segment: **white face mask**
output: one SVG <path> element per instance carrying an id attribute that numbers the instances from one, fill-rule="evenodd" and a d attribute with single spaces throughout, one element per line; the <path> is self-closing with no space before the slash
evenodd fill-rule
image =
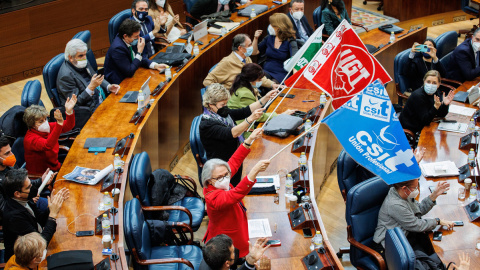
<path id="1" fill-rule="evenodd" d="M 218 189 L 225 190 L 229 190 L 230 186 L 229 187 L 230 181 L 230 177 L 224 177 L 223 180 L 219 181 L 217 181 L 214 183 L 214 187 Z"/>
<path id="2" fill-rule="evenodd" d="M 437 88 L 438 86 L 434 84 L 425 83 L 424 85 L 424 89 L 426 93 L 430 95 L 434 94 L 437 90 Z"/>
<path id="3" fill-rule="evenodd" d="M 410 199 L 415 199 L 419 194 L 419 189 L 417 188 L 409 194 L 407 198 Z"/>
<path id="4" fill-rule="evenodd" d="M 480 42 L 473 42 L 472 40 L 472 46 L 474 50 L 474 51 L 478 51 L 480 48 Z"/>
<path id="5" fill-rule="evenodd" d="M 165 2 L 167 1 L 163 0 L 156 0 L 157 7 L 158 6 L 159 6 L 163 8 L 164 8 Z"/>
<path id="6" fill-rule="evenodd" d="M 78 69 L 82 69 L 86 67 L 87 65 L 87 59 L 82 59 L 84 60 L 78 60 L 76 64 L 75 63 L 75 67 L 80 68 Z"/>
<path id="7" fill-rule="evenodd" d="M 269 25 L 267 29 L 270 36 L 271 35 L 276 36 L 276 32 L 275 31 L 271 25 Z"/>
<path id="8" fill-rule="evenodd" d="M 304 15 L 305 14 L 301 11 L 296 11 L 298 12 L 293 12 L 292 17 L 297 20 L 301 20 Z"/>
<path id="9" fill-rule="evenodd" d="M 50 128 L 49 124 L 47 120 L 45 120 L 38 128 L 37 130 L 41 132 L 50 133 Z"/>
<path id="10" fill-rule="evenodd" d="M 229 3 L 229 0 L 219 0 L 218 2 L 220 3 L 218 4 L 225 5 Z"/>

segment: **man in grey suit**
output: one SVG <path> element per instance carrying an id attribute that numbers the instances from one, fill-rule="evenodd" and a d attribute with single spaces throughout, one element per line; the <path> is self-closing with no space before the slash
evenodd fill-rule
<path id="1" fill-rule="evenodd" d="M 86 57 L 87 49 L 87 44 L 79 39 L 72 39 L 67 44 L 65 50 L 65 61 L 60 68 L 57 78 L 57 88 L 61 104 L 64 104 L 67 98 L 75 94 L 78 100 L 77 103 L 78 106 L 87 106 L 93 112 L 106 97 L 110 93 L 118 93 L 120 86 L 116 84 L 110 84 L 108 81 L 104 80 L 104 76 L 96 74 Z"/>

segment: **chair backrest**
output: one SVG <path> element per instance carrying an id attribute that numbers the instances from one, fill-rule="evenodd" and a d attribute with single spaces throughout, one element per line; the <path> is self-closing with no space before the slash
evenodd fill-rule
<path id="1" fill-rule="evenodd" d="M 415 254 L 411 246 L 403 232 L 399 227 L 395 227 L 397 228 L 387 230 L 386 234 L 385 243 L 385 255 L 387 267 L 390 270 L 411 270 L 415 269 Z"/>
<path id="2" fill-rule="evenodd" d="M 210 68 L 209 73 L 213 71 L 216 67 L 218 64 L 217 62 L 215 65 Z"/>
<path id="3" fill-rule="evenodd" d="M 197 116 L 193 119 L 190 131 L 190 144 L 192 153 L 197 163 L 197 165 L 199 181 L 202 186 L 203 187 L 201 179 L 202 168 L 205 163 L 207 160 L 206 151 L 205 151 L 201 142 L 200 137 L 199 126 L 202 118 L 201 114 L 200 116 Z"/>
<path id="4" fill-rule="evenodd" d="M 135 197 L 138 195 L 141 203 L 145 206 L 151 206 L 149 193 L 149 189 L 148 185 L 152 171 L 150 159 L 147 152 L 142 152 L 135 155 L 132 160 L 129 172 L 129 182 L 131 191 L 133 196 Z"/>
<path id="5" fill-rule="evenodd" d="M 462 0 L 461 4 L 461 8 L 464 12 L 469 14 L 477 16 L 476 15 L 478 14 L 478 10 L 477 10 L 474 8 L 469 6 L 470 2 L 469 0 Z"/>
<path id="6" fill-rule="evenodd" d="M 12 145 L 11 150 L 12 152 L 15 156 L 16 160 L 16 164 L 18 168 L 23 168 L 25 164 L 25 158 L 24 153 L 25 155 L 24 146 L 24 137 L 18 137 L 14 142 Z"/>
<path id="7" fill-rule="evenodd" d="M 318 27 L 322 25 L 321 18 L 322 13 L 322 9 L 321 6 L 319 6 L 314 10 L 313 15 L 313 19 L 315 27 Z"/>
<path id="8" fill-rule="evenodd" d="M 57 78 L 59 70 L 64 61 L 64 53 L 60 53 L 51 59 L 44 67 L 43 72 L 43 76 L 44 82 L 46 89 L 46 91 L 54 107 L 59 107 L 64 104 L 60 104 L 60 100 L 58 94 L 56 83 Z"/>
<path id="9" fill-rule="evenodd" d="M 373 237 L 378 221 L 378 214 L 382 204 L 389 191 L 389 186 L 379 177 L 374 177 L 361 183 L 360 183 L 351 188 L 347 195 L 346 210 L 346 221 L 351 230 L 352 235 L 355 240 L 366 246 L 371 246 L 373 242 Z M 350 259 L 353 265 L 357 265 L 357 262 L 367 255 L 363 252 L 355 247 L 351 246 L 350 253 Z"/>
<path id="10" fill-rule="evenodd" d="M 439 59 L 440 59 L 452 51 L 457 47 L 458 39 L 458 33 L 455 31 L 451 31 L 440 34 L 434 41 L 436 42 L 437 52 L 436 54 L 438 58 Z"/>
<path id="11" fill-rule="evenodd" d="M 118 32 L 119 27 L 123 21 L 131 16 L 131 9 L 126 9 L 122 11 L 113 16 L 110 20 L 108 24 L 108 31 L 110 44 L 112 43 L 114 39 Z"/>
<path id="12" fill-rule="evenodd" d="M 404 93 L 407 89 L 411 88 L 409 83 L 409 79 L 407 75 L 405 74 L 404 73 L 406 69 L 406 65 L 408 65 L 408 57 L 411 50 L 412 49 L 406 49 L 395 56 L 394 63 L 394 75 L 395 83 L 398 84 L 400 89 L 401 93 Z"/>
<path id="13" fill-rule="evenodd" d="M 127 244 L 128 246 L 129 241 L 132 246 L 131 248 L 135 248 L 137 254 L 141 260 L 151 259 L 151 243 L 150 232 L 146 221 L 142 211 L 140 202 L 135 198 L 125 203 L 128 204 L 128 212 L 126 211 L 124 215 L 128 215 L 125 221 L 129 220 L 129 226 L 124 227 L 126 238 Z M 127 211 L 127 206 L 125 206 L 125 210 Z"/>
<path id="14" fill-rule="evenodd" d="M 337 176 L 338 184 L 344 200 L 346 200 L 346 196 L 351 188 L 357 184 L 371 178 L 375 176 L 375 175 L 357 163 L 356 162 L 345 150 L 342 150 L 337 160 Z"/>
<path id="15" fill-rule="evenodd" d="M 40 100 L 41 96 L 42 88 L 41 84 L 38 80 L 34 80 L 32 81 L 28 81 L 25 85 L 22 92 L 21 97 L 21 106 L 28 107 L 31 105 L 37 105 L 44 106 L 43 102 Z"/>
<path id="16" fill-rule="evenodd" d="M 76 34 L 72 39 L 80 39 L 86 43 L 87 45 L 87 57 L 88 61 L 92 67 L 95 71 L 98 69 L 98 65 L 97 64 L 96 59 L 93 52 L 91 48 L 91 34 L 89 30 L 84 30 L 86 31 L 82 31 Z"/>
<path id="17" fill-rule="evenodd" d="M 442 64 L 448 71 L 449 67 L 454 67 L 457 65 L 453 66 L 452 57 L 453 52 L 454 51 L 450 52 L 444 56 L 439 60 Z"/>

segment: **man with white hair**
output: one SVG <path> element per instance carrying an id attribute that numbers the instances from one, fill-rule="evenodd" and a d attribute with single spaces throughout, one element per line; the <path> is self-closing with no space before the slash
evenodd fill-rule
<path id="1" fill-rule="evenodd" d="M 106 97 L 110 93 L 117 93 L 121 87 L 116 84 L 111 84 L 105 80 L 103 75 L 96 74 L 96 73 L 88 61 L 86 56 L 87 52 L 87 44 L 79 39 L 72 39 L 67 44 L 65 50 L 65 61 L 60 68 L 56 82 L 60 100 L 60 104 L 64 104 L 66 100 L 74 94 L 77 96 L 77 106 L 87 106 L 93 112 Z"/>

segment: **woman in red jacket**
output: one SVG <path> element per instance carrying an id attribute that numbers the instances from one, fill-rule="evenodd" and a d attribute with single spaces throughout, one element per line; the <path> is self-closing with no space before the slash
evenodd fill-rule
<path id="1" fill-rule="evenodd" d="M 55 122 L 48 123 L 47 119 L 48 113 L 44 107 L 36 105 L 32 105 L 26 109 L 23 119 L 27 125 L 28 129 L 24 139 L 24 145 L 26 168 L 30 174 L 42 175 L 48 167 L 53 171 L 59 171 L 61 164 L 58 160 L 59 145 L 58 141 L 60 134 L 71 130 L 75 125 L 75 117 L 73 109 L 77 101 L 76 95 L 72 95 L 72 97 L 67 99 L 65 104 L 66 120 L 64 120 L 61 112 L 57 109 L 54 113 Z"/>
<path id="2" fill-rule="evenodd" d="M 249 193 L 256 181 L 256 177 L 259 172 L 265 171 L 271 161 L 267 160 L 260 160 L 235 188 L 230 183 L 230 176 L 235 174 L 245 158 L 249 153 L 251 143 L 256 139 L 261 137 L 261 129 L 256 129 L 239 147 L 229 160 L 228 163 L 219 159 L 211 159 L 206 162 L 203 168 L 202 174 L 203 190 L 206 203 L 209 220 L 207 231 L 204 238 L 205 242 L 214 237 L 220 234 L 225 234 L 232 238 L 234 245 L 239 251 L 239 257 L 241 258 L 247 255 L 249 251 L 249 245 L 248 224 L 245 206 L 243 204 L 242 199 Z"/>

